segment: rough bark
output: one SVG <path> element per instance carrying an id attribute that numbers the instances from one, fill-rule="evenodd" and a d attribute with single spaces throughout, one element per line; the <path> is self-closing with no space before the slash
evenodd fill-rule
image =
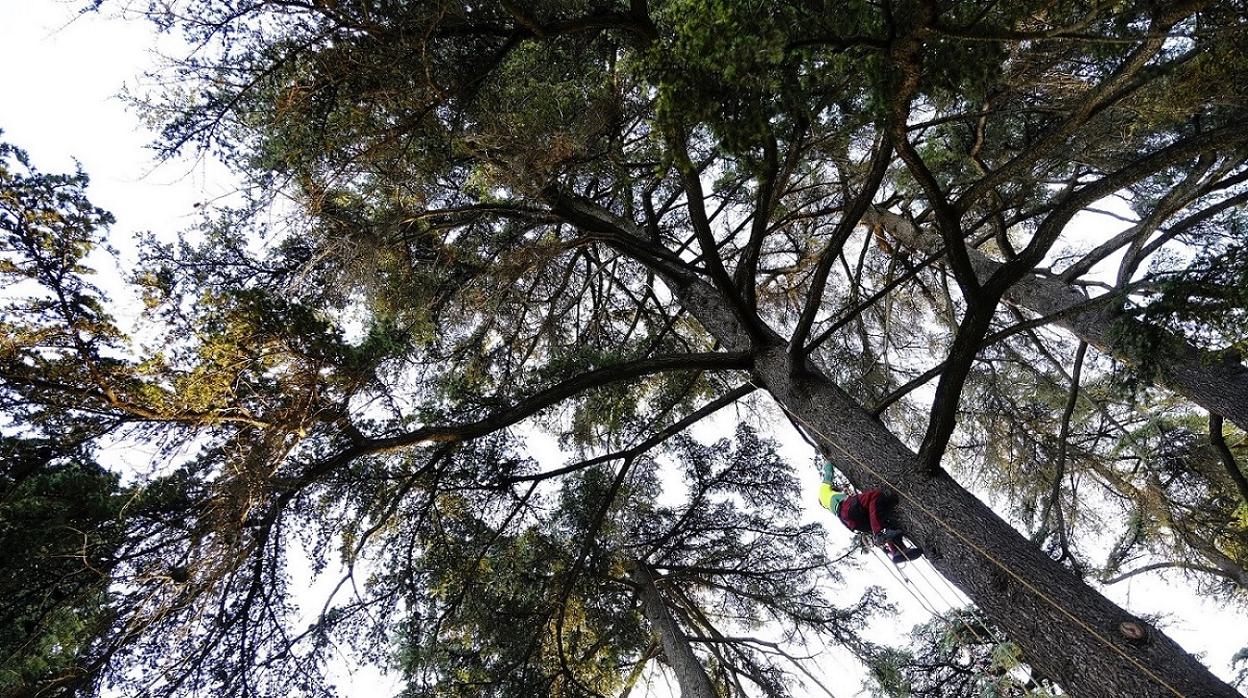
<path id="1" fill-rule="evenodd" d="M 828 454 L 842 464 L 844 473 L 858 488 L 892 486 L 903 498 L 897 514 L 913 539 L 926 548 L 934 566 L 1021 646 L 1031 667 L 1061 684 L 1072 696 L 1113 697 L 1236 696 L 1240 695 L 1165 635 L 1117 606 L 1044 554 L 943 471 L 922 472 L 915 454 L 813 365 L 794 367 L 779 336 L 772 334 L 773 343 L 755 347 L 754 379 L 784 407 L 817 435 Z M 751 348 L 749 336 L 709 285 L 687 279 L 670 279 L 682 303 L 728 350 L 741 351 Z M 1128 640 L 1119 629 L 1123 622 L 1134 622 L 1147 629 L 1143 640 Z M 1042 596 L 1026 586 L 1020 578 L 1039 591 Z"/>
<path id="2" fill-rule="evenodd" d="M 643 612 L 659 640 L 668 663 L 674 671 L 683 698 L 718 698 L 713 685 L 694 653 L 687 638 L 675 622 L 656 587 L 653 574 L 644 563 L 633 563 L 628 571 L 628 576 L 638 587 L 643 606 Z"/>
<path id="3" fill-rule="evenodd" d="M 1129 318 L 1114 315 L 1102 307 L 1092 307 L 1082 311 L 1070 312 L 1075 307 L 1087 304 L 1088 298 L 1076 288 L 1058 279 L 1027 274 L 1005 292 L 1003 299 L 1008 303 L 1044 316 L 1057 316 L 1054 324 L 1065 329 L 1099 350 L 1129 365 L 1149 364 L 1157 369 L 1157 382 L 1209 411 L 1220 415 L 1248 431 L 1248 368 L 1237 360 L 1200 349 L 1178 336 Z M 885 211 L 871 210 L 862 218 L 865 225 L 879 224 L 908 246 L 931 252 L 941 243 L 935 236 L 924 235 L 903 217 Z M 982 281 L 1003 264 L 972 248 L 969 252 L 976 273 Z M 1147 344 L 1116 341 L 1116 337 L 1148 335 L 1153 341 Z"/>

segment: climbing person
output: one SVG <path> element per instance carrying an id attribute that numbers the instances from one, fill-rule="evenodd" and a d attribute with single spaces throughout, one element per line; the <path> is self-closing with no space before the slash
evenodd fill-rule
<path id="1" fill-rule="evenodd" d="M 896 494 L 886 490 L 872 489 L 853 495 L 834 489 L 834 467 L 829 463 L 825 463 L 819 497 L 821 505 L 837 516 L 844 525 L 852 531 L 871 534 L 873 543 L 888 552 L 894 564 L 919 558 L 923 553 L 921 548 L 907 546 L 903 540 L 903 531 L 890 525 L 892 509 L 896 506 L 898 499 Z"/>

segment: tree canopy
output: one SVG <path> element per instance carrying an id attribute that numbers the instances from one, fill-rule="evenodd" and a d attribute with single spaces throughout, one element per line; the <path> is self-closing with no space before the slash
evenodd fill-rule
<path id="1" fill-rule="evenodd" d="M 1241 605 L 1248 582 L 1245 325 L 1248 19 L 1238 2 L 1001 3 L 919 0 L 755 4 L 708 0 L 443 3 L 364 0 L 175 0 L 141 12 L 188 43 L 140 106 L 162 129 L 162 152 L 211 152 L 245 178 L 245 202 L 211 212 L 176 244 L 147 240 L 132 282 L 147 310 L 134 337 L 117 325 L 87 265 L 113 219 L 85 200 L 85 175 L 45 176 L 7 146 L 0 172 L 5 303 L 0 395 L 7 412 L 0 532 L 31 551 L 6 560 L 0 584 L 49 594 L 16 593 L 0 678 L 12 691 L 117 687 L 136 694 L 327 695 L 326 664 L 339 647 L 402 673 L 409 695 L 621 695 L 662 661 L 689 695 L 785 695 L 807 680 L 793 649 L 838 643 L 876 668 L 880 690 L 942 696 L 943 685 L 1019 694 L 1055 684 L 1075 695 L 1237 695 L 1155 627 L 1106 600 L 1091 585 L 1178 569 L 1208 596 Z M 895 489 L 906 529 L 1009 644 L 940 646 L 940 628 L 920 629 L 909 652 L 875 646 L 857 633 L 882 600 L 841 597 L 819 528 L 802 522 L 795 476 L 768 436 L 748 427 L 704 444 L 686 430 L 728 407 L 784 415 L 854 487 Z M 155 447 L 154 470 L 120 480 L 98 456 L 120 438 Z M 335 592 L 311 615 L 294 597 L 301 564 L 340 576 Z M 572 459 L 558 466 L 534 460 L 529 437 L 552 433 Z M 967 489 L 999 500 L 1002 519 Z"/>

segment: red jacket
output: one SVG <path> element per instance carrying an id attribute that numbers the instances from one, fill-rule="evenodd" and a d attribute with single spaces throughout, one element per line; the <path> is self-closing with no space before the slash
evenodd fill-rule
<path id="1" fill-rule="evenodd" d="M 871 489 L 849 497 L 840 503 L 837 511 L 837 515 L 845 526 L 854 531 L 870 532 L 875 535 L 885 528 L 880 519 L 879 506 L 880 490 Z"/>

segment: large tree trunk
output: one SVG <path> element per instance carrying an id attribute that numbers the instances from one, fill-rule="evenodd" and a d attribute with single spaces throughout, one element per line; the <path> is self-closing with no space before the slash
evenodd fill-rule
<path id="1" fill-rule="evenodd" d="M 1161 384 L 1206 409 L 1231 421 L 1243 429 L 1248 430 L 1248 368 L 1235 359 L 1217 355 L 1197 348 L 1183 338 L 1128 318 L 1116 316 L 1103 307 L 1093 307 L 1081 312 L 1067 312 L 1088 301 L 1087 297 L 1074 287 L 1058 279 L 1028 274 L 1004 293 L 1004 301 L 1043 316 L 1058 315 L 1054 324 L 1064 328 L 1104 353 L 1131 365 L 1147 364 L 1156 367 L 1158 380 Z M 933 251 L 942 244 L 938 237 L 925 234 L 903 217 L 885 211 L 871 210 L 862 218 L 865 225 L 880 225 L 894 237 L 909 246 L 929 252 Z M 1001 264 L 975 249 L 967 249 L 972 265 L 980 280 L 986 280 Z M 1115 337 L 1151 337 L 1151 343 L 1115 341 Z"/>
<path id="2" fill-rule="evenodd" d="M 643 606 L 643 612 L 660 641 L 665 657 L 675 673 L 683 698 L 718 698 L 713 685 L 691 648 L 689 641 L 675 622 L 655 585 L 652 572 L 642 563 L 633 563 L 628 572 L 628 576 L 638 587 Z"/>
<path id="3" fill-rule="evenodd" d="M 812 428 L 851 481 L 860 488 L 891 486 L 903 497 L 897 515 L 913 539 L 925 547 L 934 566 L 967 594 L 984 613 L 1022 647 L 1029 665 L 1076 696 L 1113 698 L 1240 695 L 1166 636 L 1118 607 L 1043 553 L 943 471 L 920 472 L 915 454 L 814 366 L 793 367 L 783 344 L 776 336 L 774 345 L 756 350 L 754 377 L 785 409 Z M 707 284 L 687 279 L 669 279 L 685 307 L 729 350 L 750 350 L 748 336 L 725 303 Z M 1130 640 L 1122 633 L 1122 623 L 1133 623 L 1145 630 L 1144 638 Z"/>

